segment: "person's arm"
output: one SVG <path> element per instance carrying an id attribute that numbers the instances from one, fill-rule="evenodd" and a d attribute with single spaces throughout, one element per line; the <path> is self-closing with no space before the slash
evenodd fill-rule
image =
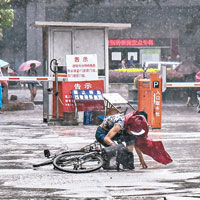
<path id="1" fill-rule="evenodd" d="M 112 138 L 120 131 L 121 127 L 121 126 L 117 124 L 117 125 L 114 126 L 108 133 L 104 139 L 104 142 L 108 145 L 112 146 L 116 144 L 116 143 L 112 141 Z"/>
<path id="2" fill-rule="evenodd" d="M 140 162 L 142 166 L 142 168 L 145 168 L 143 169 L 147 168 L 147 166 L 144 160 L 142 153 L 139 148 L 135 145 L 136 146 L 134 146 L 137 154 L 139 158 Z"/>

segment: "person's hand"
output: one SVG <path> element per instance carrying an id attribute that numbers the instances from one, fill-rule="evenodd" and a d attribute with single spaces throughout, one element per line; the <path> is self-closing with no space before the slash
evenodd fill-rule
<path id="1" fill-rule="evenodd" d="M 141 165 L 144 170 L 145 168 L 146 170 L 147 166 L 145 162 L 141 162 Z"/>

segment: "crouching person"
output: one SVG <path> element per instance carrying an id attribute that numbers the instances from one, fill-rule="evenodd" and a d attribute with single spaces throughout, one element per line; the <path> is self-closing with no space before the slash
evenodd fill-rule
<path id="1" fill-rule="evenodd" d="M 143 168 L 148 168 L 143 158 L 143 156 L 140 150 L 136 145 L 136 137 L 148 132 L 148 126 L 145 118 L 146 114 L 145 112 L 134 111 L 126 115 L 122 114 L 117 114 L 106 117 L 102 123 L 98 127 L 96 133 L 96 137 L 97 141 L 107 148 L 105 148 L 103 153 L 105 158 L 105 162 L 103 166 L 104 169 L 110 169 L 110 159 L 114 156 L 116 156 L 117 165 L 122 164 L 123 168 L 134 169 L 133 149 L 135 148 L 137 154 L 139 158 L 141 164 Z M 117 144 L 125 141 L 126 147 L 122 144 Z"/>
<path id="2" fill-rule="evenodd" d="M 128 163 L 127 159 L 130 158 L 134 148 L 139 158 L 140 163 L 143 168 L 148 168 L 143 158 L 143 153 L 151 157 L 156 161 L 160 163 L 165 165 L 171 163 L 172 159 L 166 151 L 161 141 L 154 141 L 148 137 L 149 128 L 147 122 L 147 114 L 143 111 L 135 111 L 125 115 L 121 114 L 112 115 L 105 118 L 103 122 L 97 129 L 96 134 L 96 138 L 98 142 L 105 146 L 105 152 L 109 146 L 114 146 L 116 149 L 115 154 L 122 158 L 125 157 L 125 160 L 121 163 L 124 167 L 123 163 Z M 117 145 L 116 141 L 120 141 L 126 143 L 126 148 L 121 146 Z M 109 159 L 106 160 L 104 168 L 109 168 Z M 125 168 L 133 169 L 135 167 L 130 167 L 130 164 L 129 167 L 125 166 Z M 123 161 L 118 161 L 121 162 Z"/>

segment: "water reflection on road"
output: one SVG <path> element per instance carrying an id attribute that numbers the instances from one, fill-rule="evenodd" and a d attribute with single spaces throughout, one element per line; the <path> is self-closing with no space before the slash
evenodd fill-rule
<path id="1" fill-rule="evenodd" d="M 200 160 L 200 150 L 199 146 L 200 138 L 199 129 L 200 131 L 199 115 L 192 110 L 177 108 L 177 112 L 171 107 L 164 109 L 163 116 L 163 125 L 162 130 L 150 130 L 150 136 L 156 140 L 162 140 L 166 149 L 171 156 L 174 162 L 166 166 L 157 163 L 147 156 L 144 157 L 149 168 L 145 170 L 141 168 L 137 157 L 135 155 L 135 165 L 136 169 L 132 171 L 125 171 L 121 172 L 100 170 L 89 174 L 69 174 L 52 169 L 54 166 L 47 166 L 36 169 L 32 169 L 32 164 L 45 160 L 43 153 L 43 149 L 49 149 L 54 153 L 66 149 L 76 149 L 93 141 L 96 126 L 64 126 L 51 127 L 43 123 L 42 114 L 42 107 L 38 104 L 33 111 L 26 111 L 6 112 L 0 116 L 0 149 L 1 153 L 0 158 L 0 194 L 3 199 L 104 199 L 165 199 L 185 199 L 187 200 L 200 198 L 200 176 L 199 172 Z"/>

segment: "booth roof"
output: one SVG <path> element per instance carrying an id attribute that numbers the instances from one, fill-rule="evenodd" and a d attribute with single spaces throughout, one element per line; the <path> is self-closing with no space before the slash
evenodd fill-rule
<path id="1" fill-rule="evenodd" d="M 111 30 L 119 30 L 124 29 L 131 28 L 131 24 L 129 23 L 98 23 L 80 22 L 62 22 L 44 21 L 36 21 L 31 24 L 31 25 L 37 27 L 79 27 L 102 28 L 107 28 Z"/>

